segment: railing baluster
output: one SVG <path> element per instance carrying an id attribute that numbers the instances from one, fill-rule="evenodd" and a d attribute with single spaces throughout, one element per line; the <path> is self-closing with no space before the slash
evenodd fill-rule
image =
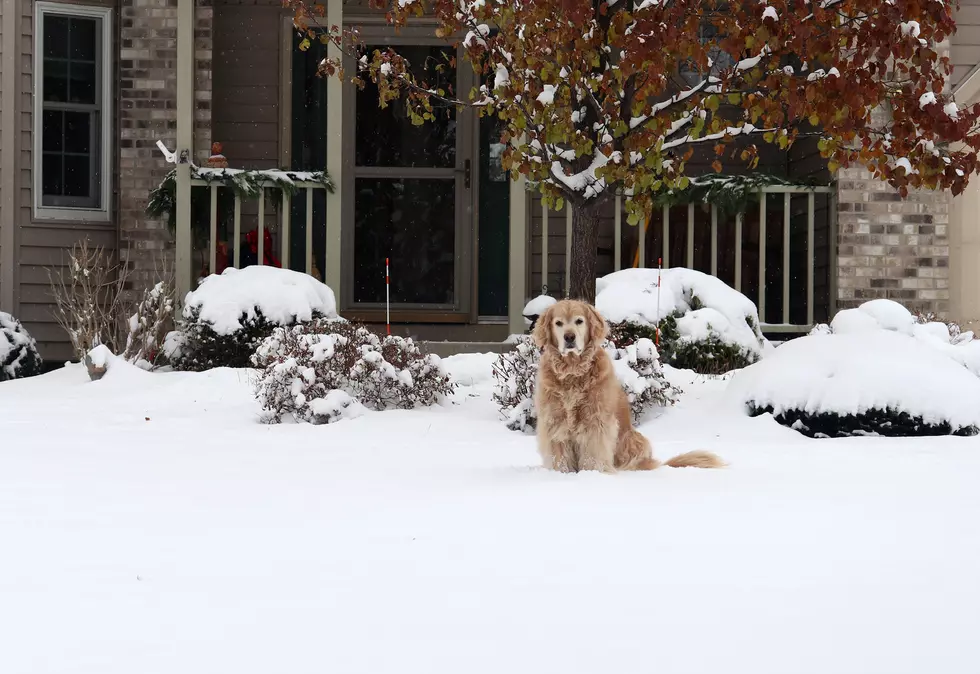
<path id="1" fill-rule="evenodd" d="M 541 293 L 545 295 L 549 285 L 548 280 L 548 271 L 550 250 L 549 239 L 549 210 L 542 200 L 541 204 L 542 226 L 542 248 L 541 271 Z"/>
<path id="2" fill-rule="evenodd" d="M 637 263 L 639 268 L 646 268 L 646 237 L 649 224 L 652 219 L 652 214 L 650 218 L 644 218 L 637 224 L 638 238 Z"/>
<path id="3" fill-rule="evenodd" d="M 718 220 L 717 206 L 713 204 L 711 206 L 711 275 L 717 277 L 718 273 L 718 234 L 717 230 Z"/>
<path id="4" fill-rule="evenodd" d="M 234 252 L 233 265 L 235 269 L 240 269 L 241 239 L 241 198 L 238 192 L 235 190 L 234 219 L 233 229 L 234 235 Z"/>
<path id="5" fill-rule="evenodd" d="M 210 185 L 210 216 L 209 261 L 209 274 L 216 274 L 217 250 L 217 185 Z"/>
<path id="6" fill-rule="evenodd" d="M 759 250 L 758 271 L 759 275 L 758 306 L 760 319 L 764 324 L 766 321 L 765 315 L 766 265 L 766 230 L 767 194 L 761 191 L 760 198 Z"/>
<path id="7" fill-rule="evenodd" d="M 305 252 L 304 250 L 306 273 L 311 276 L 313 272 L 313 231 L 312 227 L 313 219 L 313 187 L 306 187 L 306 216 L 305 239 Z"/>
<path id="8" fill-rule="evenodd" d="M 815 209 L 815 194 L 811 191 L 808 195 L 807 250 L 807 325 L 811 327 L 814 323 L 814 249 Z"/>
<path id="9" fill-rule="evenodd" d="M 572 251 L 573 229 L 573 222 L 572 211 L 570 203 L 566 202 L 565 206 L 566 216 L 566 245 L 565 250 L 566 254 L 565 261 L 565 296 L 570 298 L 570 285 L 571 269 Z"/>
<path id="10" fill-rule="evenodd" d="M 261 186 L 260 190 L 258 204 L 258 220 L 257 233 L 258 237 L 257 244 L 257 265 L 262 266 L 264 263 L 264 236 L 265 202 L 265 188 Z"/>
<path id="11" fill-rule="evenodd" d="M 791 208 L 791 194 L 785 191 L 784 196 L 783 250 L 783 267 L 782 271 L 783 281 L 782 324 L 789 324 L 790 302 L 790 262 Z"/>
<path id="12" fill-rule="evenodd" d="M 614 203 L 615 207 L 614 220 L 614 271 L 619 271 L 621 268 L 622 225 L 621 221 L 622 209 L 622 197 L 621 192 L 617 191 L 615 197 Z"/>
<path id="13" fill-rule="evenodd" d="M 290 229 L 291 207 L 291 195 L 287 193 L 285 189 L 281 189 L 281 205 L 282 213 L 281 224 L 282 228 L 281 237 L 281 250 L 280 255 L 282 268 L 286 269 L 290 269 Z"/>
<path id="14" fill-rule="evenodd" d="M 694 268 L 694 232 L 695 210 L 694 202 L 688 204 L 687 237 L 686 253 L 687 263 L 687 268 L 692 269 Z"/>
<path id="15" fill-rule="evenodd" d="M 735 235 L 735 289 L 741 293 L 742 281 L 742 256 L 743 234 L 743 225 L 744 213 L 739 212 L 736 214 Z"/>
<path id="16" fill-rule="evenodd" d="M 664 269 L 669 268 L 670 264 L 669 260 L 670 246 L 670 208 L 666 204 L 663 208 L 663 229 L 662 233 L 663 237 L 662 246 L 662 265 Z"/>

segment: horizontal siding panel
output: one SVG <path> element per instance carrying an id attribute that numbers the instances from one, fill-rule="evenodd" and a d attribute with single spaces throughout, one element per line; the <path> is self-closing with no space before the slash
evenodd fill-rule
<path id="1" fill-rule="evenodd" d="M 54 300 L 51 291 L 50 285 L 30 284 L 21 284 L 20 289 L 20 302 L 39 304 L 52 304 Z"/>
<path id="2" fill-rule="evenodd" d="M 222 106 L 221 114 L 223 118 L 227 117 L 228 109 L 233 106 L 243 106 L 250 107 L 271 106 L 278 109 L 278 99 L 279 91 L 278 84 L 269 86 L 224 87 L 224 81 L 220 82 L 216 79 L 214 83 L 213 100 L 215 105 Z"/>
<path id="3" fill-rule="evenodd" d="M 116 233 L 114 227 L 96 228 L 80 225 L 76 227 L 69 226 L 61 227 L 46 227 L 42 225 L 34 225 L 21 227 L 20 232 L 21 249 L 33 246 L 37 247 L 60 248 L 67 250 L 87 237 L 91 245 L 111 249 L 116 248 Z"/>
<path id="4" fill-rule="evenodd" d="M 19 317 L 23 322 L 36 324 L 41 323 L 56 323 L 53 312 L 54 305 L 50 303 L 29 303 L 21 302 L 19 310 Z"/>

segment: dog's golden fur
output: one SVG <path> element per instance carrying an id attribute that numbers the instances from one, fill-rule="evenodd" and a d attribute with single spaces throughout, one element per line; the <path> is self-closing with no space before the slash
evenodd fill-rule
<path id="1" fill-rule="evenodd" d="M 538 445 L 545 467 L 563 472 L 634 470 L 653 470 L 662 464 L 653 457 L 650 442 L 632 426 L 628 399 L 613 371 L 612 361 L 602 347 L 608 332 L 607 323 L 594 307 L 584 302 L 565 300 L 551 306 L 538 318 L 533 334 L 536 344 L 543 349 L 535 391 Z M 725 466 L 720 458 L 710 452 L 692 451 L 675 457 L 666 462 L 666 466 L 712 468 Z"/>

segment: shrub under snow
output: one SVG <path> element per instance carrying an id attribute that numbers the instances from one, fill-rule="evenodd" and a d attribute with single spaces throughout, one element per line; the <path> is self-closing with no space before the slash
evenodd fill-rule
<path id="1" fill-rule="evenodd" d="M 910 336 L 923 344 L 946 355 L 962 365 L 975 375 L 980 377 L 980 340 L 975 340 L 972 331 L 962 332 L 958 326 L 936 320 L 932 317 L 916 317 L 899 303 L 885 299 L 870 300 L 856 308 L 843 310 L 837 313 L 829 326 L 822 324 L 815 327 L 810 334 L 871 335 L 884 331 Z"/>
<path id="2" fill-rule="evenodd" d="M 42 362 L 36 347 L 36 342 L 17 319 L 5 312 L 0 312 L 0 382 L 40 374 Z"/>
<path id="3" fill-rule="evenodd" d="M 664 363 L 705 374 L 718 374 L 746 366 L 760 359 L 765 344 L 756 307 L 752 301 L 717 278 L 694 270 L 677 268 L 660 271 L 653 269 L 626 269 L 597 279 L 596 307 L 609 323 L 613 332 L 630 332 L 652 338 L 660 327 L 660 356 Z M 658 277 L 661 283 L 658 294 Z"/>
<path id="4" fill-rule="evenodd" d="M 729 394 L 753 415 L 771 413 L 778 422 L 811 437 L 836 437 L 854 435 L 912 436 L 953 434 L 974 435 L 980 425 L 980 379 L 945 354 L 913 336 L 894 330 L 862 330 L 841 334 L 814 334 L 789 341 L 776 349 L 763 360 L 736 373 L 728 389 Z"/>
<path id="5" fill-rule="evenodd" d="M 540 358 L 540 350 L 529 336 L 521 336 L 517 342 L 514 349 L 499 356 L 493 366 L 494 387 L 493 398 L 510 429 L 523 431 L 535 428 L 537 416 L 534 404 L 534 389 Z M 650 339 L 641 338 L 619 348 L 612 340 L 606 342 L 605 349 L 612 359 L 615 373 L 628 397 L 634 421 L 638 421 L 646 410 L 654 406 L 666 406 L 674 403 L 680 392 L 667 381 L 663 373 L 656 348 Z"/>
<path id="6" fill-rule="evenodd" d="M 219 275 L 212 275 L 204 279 L 196 290 L 187 294 L 179 334 L 168 336 L 165 349 L 175 368 L 183 370 L 202 370 L 218 367 L 247 367 L 258 346 L 278 327 L 284 327 L 320 319 L 333 319 L 337 318 L 334 294 L 330 288 L 309 275 L 289 270 L 266 266 L 250 266 L 240 270 L 229 268 Z"/>
<path id="7" fill-rule="evenodd" d="M 335 320 L 319 320 L 294 326 L 276 328 L 257 350 L 251 362 L 261 370 L 256 387 L 256 394 L 264 411 L 264 420 L 277 424 L 287 413 L 298 420 L 321 424 L 361 414 L 365 408 L 380 410 L 397 408 L 406 409 L 434 404 L 453 391 L 454 387 L 437 356 L 423 354 L 411 339 L 389 336 L 382 339 L 364 327 Z"/>

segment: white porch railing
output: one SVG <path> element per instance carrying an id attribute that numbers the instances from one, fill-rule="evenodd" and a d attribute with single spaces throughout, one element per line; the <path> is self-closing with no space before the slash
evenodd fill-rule
<path id="1" fill-rule="evenodd" d="M 764 329 L 773 332 L 801 332 L 811 329 L 815 320 L 815 263 L 816 195 L 827 195 L 827 265 L 833 265 L 836 224 L 836 189 L 829 187 L 768 186 L 759 192 L 758 259 L 755 271 L 757 282 L 752 289 L 743 289 L 748 283 L 743 277 L 743 244 L 745 240 L 745 212 L 735 215 L 733 226 L 734 251 L 733 278 L 725 279 L 737 290 L 751 294 L 758 307 Z M 671 220 L 671 207 L 663 206 L 658 224 L 651 219 L 636 237 L 636 268 L 655 267 L 659 257 L 664 269 L 673 265 L 695 269 L 695 253 L 704 254 L 695 245 L 697 204 L 691 203 L 686 206 L 686 218 L 679 223 Z M 767 285 L 767 277 L 772 270 L 766 260 L 770 252 L 767 237 L 767 222 L 773 200 L 782 201 L 782 227 L 780 269 L 781 293 L 780 322 L 768 322 L 767 289 L 772 290 L 771 280 Z M 563 214 L 550 211 L 542 203 L 540 215 L 541 252 L 540 257 L 541 292 L 547 293 L 551 252 L 549 244 L 549 232 L 556 217 L 564 219 L 564 275 L 566 287 L 571 269 L 572 211 L 566 206 Z M 805 218 L 805 269 L 801 275 L 797 269 L 791 268 L 791 253 L 794 245 L 800 244 L 800 234 L 794 236 L 793 231 L 802 229 L 794 218 L 792 203 L 794 197 L 806 197 Z M 613 255 L 613 271 L 619 271 L 623 265 L 623 245 L 626 231 L 623 227 L 623 197 L 616 194 L 612 233 Z M 710 216 L 709 251 L 710 261 L 705 270 L 714 276 L 719 276 L 719 229 L 727 223 L 719 223 L 719 208 L 709 203 Z M 671 226 L 686 226 L 686 242 L 683 261 L 671 260 Z M 791 297 L 801 292 L 800 283 L 805 283 L 806 323 L 791 321 Z M 659 225 L 662 250 L 647 251 L 647 232 Z M 832 315 L 834 296 L 832 272 L 828 281 L 828 311 Z"/>
<path id="2" fill-rule="evenodd" d="M 265 257 L 265 234 L 267 227 L 266 190 L 278 190 L 281 196 L 275 227 L 280 234 L 280 261 L 282 268 L 290 268 L 292 195 L 278 183 L 267 181 L 260 183 L 262 188 L 254 199 L 257 203 L 256 227 L 257 233 L 257 265 L 263 265 Z M 241 268 L 241 253 L 243 245 L 242 214 L 243 197 L 230 186 L 216 180 L 209 181 L 193 177 L 190 184 L 195 187 L 208 187 L 210 198 L 210 225 L 208 239 L 208 268 L 212 274 L 217 266 L 218 222 L 218 189 L 232 189 L 234 194 L 234 209 L 230 240 L 234 245 L 229 267 Z M 314 194 L 316 190 L 326 190 L 326 186 L 320 182 L 294 180 L 293 185 L 296 191 L 296 196 L 305 200 L 304 257 L 304 271 L 312 275 L 314 267 L 314 226 L 320 226 L 326 232 L 326 219 L 314 224 Z"/>

